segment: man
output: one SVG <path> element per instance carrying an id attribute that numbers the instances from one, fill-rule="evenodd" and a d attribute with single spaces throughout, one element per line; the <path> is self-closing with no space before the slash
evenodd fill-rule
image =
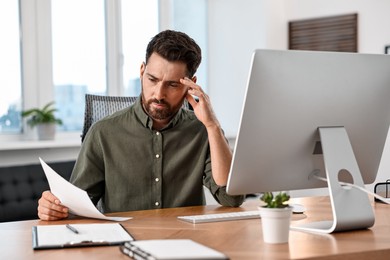
<path id="1" fill-rule="evenodd" d="M 71 182 L 87 192 L 96 205 L 100 199 L 103 212 L 111 212 L 200 205 L 205 205 L 203 185 L 209 189 L 214 197 L 223 206 L 240 206 L 245 196 L 231 196 L 226 193 L 226 187 L 232 156 L 230 148 L 212 108 L 209 98 L 197 83 L 195 73 L 201 61 L 201 51 L 195 41 L 182 32 L 167 30 L 156 35 L 147 46 L 145 62 L 141 65 L 140 72 L 142 93 L 134 105 L 118 112 L 94 124 L 88 132 L 83 144 L 72 174 Z M 38 215 L 41 220 L 57 220 L 68 217 L 68 211 L 52 193 L 45 191 L 39 201 Z M 193 108 L 193 112 L 182 108 L 185 98 Z M 199 97 L 197 102 L 194 96 Z"/>

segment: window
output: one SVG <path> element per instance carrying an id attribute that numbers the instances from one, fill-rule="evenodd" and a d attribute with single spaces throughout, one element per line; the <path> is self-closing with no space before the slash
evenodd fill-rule
<path id="1" fill-rule="evenodd" d="M 123 80 L 125 95 L 132 96 L 138 96 L 141 90 L 139 70 L 142 62 L 145 60 L 145 55 L 146 47 L 151 38 L 158 32 L 158 6 L 156 0 L 147 0 L 139 1 L 135 6 L 134 1 L 122 0 L 121 7 L 122 40 L 123 58 Z"/>
<path id="2" fill-rule="evenodd" d="M 81 130 L 83 123 L 83 118 L 85 103 L 85 93 L 105 95 L 122 95 L 137 96 L 140 92 L 139 71 L 147 43 L 158 30 L 158 0 L 133 1 L 125 0 L 121 1 L 121 5 L 116 5 L 116 1 L 92 0 L 57 0 L 52 2 L 53 69 L 53 79 L 55 87 L 55 97 L 56 103 L 59 108 L 59 116 L 64 122 L 61 130 L 70 131 Z M 123 78 L 114 78 L 123 75 Z M 123 67 L 119 65 L 123 61 Z"/>
<path id="3" fill-rule="evenodd" d="M 33 139 L 33 131 L 27 126 L 24 130 L 20 114 L 21 110 L 42 106 L 54 100 L 58 110 L 57 115 L 65 123 L 60 128 L 62 134 L 80 135 L 83 123 L 85 100 L 85 93 L 108 95 L 121 95 L 136 96 L 140 94 L 139 68 L 144 59 L 147 42 L 159 31 L 170 28 L 184 31 L 196 40 L 203 50 L 203 61 L 197 73 L 199 84 L 206 89 L 207 25 L 207 0 L 193 1 L 189 0 L 171 1 L 147 0 L 138 1 L 128 0 L 115 1 L 107 0 L 1 0 L 0 5 L 0 27 L 3 37 L 0 52 L 2 59 L 0 59 L 0 84 L 2 91 L 0 98 L 0 140 Z"/>
<path id="4" fill-rule="evenodd" d="M 2 0 L 0 3 L 0 30 L 3 36 L 1 41 L 0 56 L 0 72 L 1 70 L 0 79 L 1 92 L 0 99 L 0 133 L 19 133 L 21 130 L 21 120 L 20 116 L 21 106 L 21 68 L 19 24 L 19 9 L 18 0 Z"/>
<path id="5" fill-rule="evenodd" d="M 52 28 L 53 72 L 54 90 L 56 105 L 59 109 L 59 116 L 63 121 L 62 130 L 72 131 L 81 130 L 83 123 L 83 119 L 85 104 L 85 99 L 84 97 L 86 93 L 105 95 L 107 90 L 106 83 L 106 64 L 105 25 L 105 11 L 104 0 L 56 0 L 52 2 Z"/>

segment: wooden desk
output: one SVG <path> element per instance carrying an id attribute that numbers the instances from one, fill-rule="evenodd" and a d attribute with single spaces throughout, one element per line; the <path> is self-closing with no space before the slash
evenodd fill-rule
<path id="1" fill-rule="evenodd" d="M 256 210 L 258 203 L 257 199 L 245 202 L 241 208 L 230 208 L 215 206 L 194 207 L 126 212 L 112 214 L 110 215 L 134 217 L 132 219 L 122 223 L 125 227 L 137 240 L 146 239 L 177 238 L 189 238 L 221 251 L 234 260 L 251 259 L 297 259 L 301 258 L 322 259 L 380 259 L 390 259 L 390 205 L 381 204 L 372 202 L 376 215 L 375 225 L 370 229 L 323 235 L 291 231 L 289 243 L 273 245 L 263 243 L 260 219 L 200 224 L 192 224 L 178 220 L 176 216 L 198 214 L 248 210 Z M 43 225 L 73 223 L 103 223 L 108 221 L 79 218 L 60 221 L 50 222 L 36 220 L 0 223 L 0 259 L 43 259 L 54 260 L 67 259 L 130 259 L 119 251 L 119 246 L 60 249 L 33 251 L 32 246 L 31 226 L 36 225 Z M 304 215 L 293 215 L 292 224 L 330 219 L 331 213 L 328 197 L 312 197 L 314 198 L 295 199 L 294 202 L 305 204 L 307 210 Z"/>

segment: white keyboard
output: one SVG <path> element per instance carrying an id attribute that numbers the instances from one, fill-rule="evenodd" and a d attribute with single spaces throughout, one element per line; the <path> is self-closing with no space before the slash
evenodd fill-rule
<path id="1" fill-rule="evenodd" d="M 255 210 L 251 211 L 246 211 L 236 212 L 222 213 L 208 214 L 198 215 L 182 216 L 178 216 L 178 219 L 195 224 L 198 223 L 219 222 L 224 221 L 236 220 L 253 219 L 260 218 L 260 215 L 258 210 Z M 303 205 L 299 204 L 291 204 L 289 205 L 293 208 L 292 211 L 295 214 L 300 214 L 305 213 L 306 209 Z"/>
<path id="2" fill-rule="evenodd" d="M 206 214 L 202 215 L 182 216 L 178 216 L 178 219 L 195 224 L 198 223 L 217 222 L 235 220 L 251 219 L 260 218 L 259 211 L 257 210 L 253 210 L 255 211 L 250 211 L 234 212 L 226 213 Z"/>

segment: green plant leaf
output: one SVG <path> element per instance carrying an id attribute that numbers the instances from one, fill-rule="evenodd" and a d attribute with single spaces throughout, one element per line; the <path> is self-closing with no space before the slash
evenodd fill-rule
<path id="1" fill-rule="evenodd" d="M 28 124 L 32 127 L 42 123 L 52 123 L 60 125 L 62 125 L 62 120 L 58 118 L 56 118 L 54 114 L 54 113 L 58 110 L 55 108 L 51 106 L 54 106 L 54 101 L 47 103 L 42 109 L 37 108 L 33 108 L 28 110 L 22 111 L 21 116 L 24 117 L 30 117 L 27 121 Z"/>
<path id="2" fill-rule="evenodd" d="M 265 202 L 266 205 L 263 207 L 272 208 L 281 208 L 288 207 L 288 204 L 286 203 L 290 198 L 290 197 L 287 193 L 283 192 L 278 193 L 275 197 L 272 192 L 265 192 L 260 198 L 261 201 Z"/>

